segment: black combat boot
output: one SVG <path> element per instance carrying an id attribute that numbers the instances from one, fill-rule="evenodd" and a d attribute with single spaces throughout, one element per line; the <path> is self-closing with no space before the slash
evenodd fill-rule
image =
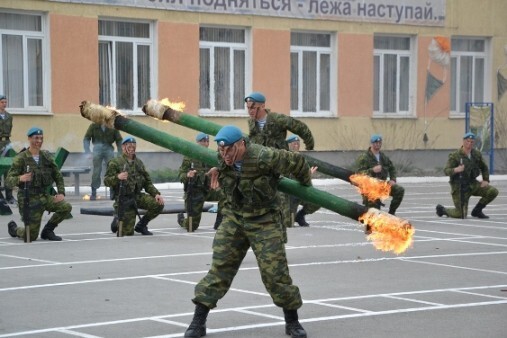
<path id="1" fill-rule="evenodd" d="M 196 306 L 193 319 L 190 325 L 185 332 L 184 337 L 194 337 L 198 338 L 206 335 L 206 320 L 210 309 L 203 304 L 197 303 Z"/>
<path id="2" fill-rule="evenodd" d="M 5 197 L 6 202 L 13 205 L 17 203 L 17 200 L 13 197 L 12 190 L 7 188 L 5 189 L 6 195 L 6 199 Z"/>
<path id="3" fill-rule="evenodd" d="M 286 334 L 291 336 L 293 338 L 306 338 L 307 336 L 306 332 L 299 322 L 298 317 L 297 310 L 289 310 L 283 309 L 286 324 L 285 328 Z"/>
<path id="4" fill-rule="evenodd" d="M 56 235 L 55 236 L 54 229 L 58 226 L 55 224 L 51 224 L 53 223 L 48 222 L 43 229 L 41 233 L 41 238 L 45 240 L 56 241 L 60 241 L 63 239 L 62 238 Z"/>
<path id="5" fill-rule="evenodd" d="M 8 224 L 8 232 L 11 237 L 17 237 L 17 224 L 13 221 L 11 220 Z"/>
<path id="6" fill-rule="evenodd" d="M 440 217 L 444 216 L 448 216 L 448 214 L 444 206 L 443 206 L 439 204 L 436 207 L 436 214 Z"/>
<path id="7" fill-rule="evenodd" d="M 223 217 L 223 216 L 219 210 L 217 213 L 216 219 L 214 224 L 214 228 L 216 231 L 219 227 L 222 221 Z"/>
<path id="8" fill-rule="evenodd" d="M 305 215 L 308 214 L 303 210 L 305 209 L 302 209 L 298 211 L 295 218 L 295 222 L 296 222 L 302 227 L 307 227 L 309 226 L 309 222 L 308 224 L 305 219 Z"/>
<path id="9" fill-rule="evenodd" d="M 184 213 L 181 213 L 181 212 L 177 214 L 177 220 L 178 224 L 182 227 L 184 227 L 184 222 L 185 218 Z"/>
<path id="10" fill-rule="evenodd" d="M 91 202 L 92 201 L 96 200 L 96 188 L 93 188 L 92 186 L 92 190 L 90 198 Z"/>
<path id="11" fill-rule="evenodd" d="M 114 217 L 111 223 L 111 229 L 112 233 L 117 233 L 118 229 L 118 220 L 117 216 L 114 216 Z"/>
<path id="12" fill-rule="evenodd" d="M 482 219 L 489 219 L 489 216 L 486 215 L 481 211 L 487 206 L 481 203 L 478 203 L 474 208 L 471 213 L 472 216 L 475 217 Z"/>
<path id="13" fill-rule="evenodd" d="M 143 235 L 154 235 L 148 230 L 147 225 L 149 221 L 146 218 L 146 216 L 143 216 L 139 222 L 136 225 L 134 229 L 137 232 L 142 234 Z"/>
<path id="14" fill-rule="evenodd" d="M 391 208 L 390 207 L 388 213 L 394 216 L 395 214 L 396 210 L 394 210 Z"/>

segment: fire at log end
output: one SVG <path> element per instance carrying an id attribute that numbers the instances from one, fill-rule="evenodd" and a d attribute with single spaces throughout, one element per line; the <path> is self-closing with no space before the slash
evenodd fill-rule
<path id="1" fill-rule="evenodd" d="M 115 110 L 104 106 L 92 103 L 88 101 L 82 101 L 80 108 L 81 115 L 86 118 L 95 123 L 99 124 L 103 124 L 109 128 L 114 129 L 114 122 L 116 117 L 122 114 Z"/>
<path id="2" fill-rule="evenodd" d="M 367 239 L 373 242 L 376 249 L 383 251 L 391 251 L 397 254 L 405 252 L 413 243 L 413 237 L 415 230 L 409 222 L 407 221 L 374 208 L 370 208 L 366 213 L 360 216 L 358 220 L 369 227 L 372 233 L 368 235 Z"/>
<path id="3" fill-rule="evenodd" d="M 185 105 L 183 102 L 172 102 L 167 99 L 159 100 L 151 99 L 143 106 L 142 111 L 147 115 L 155 118 L 161 120 L 165 120 L 174 122 L 179 120 L 180 112 L 184 109 Z"/>

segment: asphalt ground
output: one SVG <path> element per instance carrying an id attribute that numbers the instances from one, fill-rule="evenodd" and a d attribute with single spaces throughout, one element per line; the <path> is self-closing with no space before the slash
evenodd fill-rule
<path id="1" fill-rule="evenodd" d="M 494 176 L 491 183 L 501 191 L 497 199 L 483 211 L 492 218 L 485 220 L 473 218 L 461 219 L 438 218 L 435 214 L 435 204 L 452 205 L 446 178 L 399 179 L 407 192 L 397 215 L 410 221 L 416 230 L 414 246 L 401 255 L 376 250 L 366 238 L 359 223 L 325 209 L 306 217 L 311 226 L 307 228 L 295 227 L 288 230 L 287 254 L 293 281 L 300 289 L 305 304 L 299 311 L 300 321 L 311 337 L 507 337 L 507 176 Z M 109 230 L 111 217 L 79 214 L 80 207 L 112 205 L 110 200 L 84 201 L 79 197 L 69 196 L 75 218 L 63 222 L 55 232 L 64 238 L 63 242 L 36 241 L 28 245 L 7 235 L 7 222 L 13 217 L 21 225 L 17 208 L 12 216 L 1 216 L 3 229 L 0 234 L 0 337 L 181 337 L 192 318 L 194 307 L 191 301 L 195 284 L 205 275 L 210 266 L 215 214 L 204 213 L 200 228 L 195 233 L 188 233 L 177 225 L 176 215 L 162 215 L 148 225 L 155 236 L 116 237 Z M 274 306 L 262 283 L 254 256 L 249 252 L 230 290 L 208 317 L 208 337 L 286 337 L 282 310 Z M 329 180 L 318 184 L 318 188 L 359 203 L 361 199 L 352 186 Z M 169 187 L 161 189 L 167 203 L 181 202 L 182 189 Z M 470 210 L 478 199 L 472 196 Z M 45 214 L 43 224 L 50 218 Z"/>

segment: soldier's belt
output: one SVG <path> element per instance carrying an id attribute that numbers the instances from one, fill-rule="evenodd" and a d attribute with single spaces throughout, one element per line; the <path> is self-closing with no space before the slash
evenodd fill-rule
<path id="1" fill-rule="evenodd" d="M 0 137 L 0 141 L 10 141 L 10 137 Z"/>

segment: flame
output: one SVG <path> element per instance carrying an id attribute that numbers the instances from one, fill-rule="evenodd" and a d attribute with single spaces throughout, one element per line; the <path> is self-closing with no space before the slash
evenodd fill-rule
<path id="1" fill-rule="evenodd" d="M 186 106 L 185 102 L 172 102 L 167 98 L 163 98 L 165 99 L 160 100 L 160 103 L 173 109 L 174 110 L 178 111 L 183 112 Z"/>
<path id="2" fill-rule="evenodd" d="M 391 251 L 397 254 L 405 252 L 413 243 L 413 237 L 415 230 L 409 222 L 394 216 L 373 208 L 370 208 L 368 211 L 359 217 L 359 221 L 365 224 L 371 229 L 371 233 L 367 237 L 368 240 L 372 241 L 375 248 L 382 251 Z"/>
<path id="3" fill-rule="evenodd" d="M 354 174 L 349 177 L 350 181 L 356 186 L 359 193 L 367 197 L 369 201 L 375 201 L 379 199 L 383 201 L 389 198 L 391 187 L 389 183 L 367 175 L 363 174 Z"/>
<path id="4" fill-rule="evenodd" d="M 86 194 L 83 196 L 83 200 L 90 200 L 90 196 Z"/>

